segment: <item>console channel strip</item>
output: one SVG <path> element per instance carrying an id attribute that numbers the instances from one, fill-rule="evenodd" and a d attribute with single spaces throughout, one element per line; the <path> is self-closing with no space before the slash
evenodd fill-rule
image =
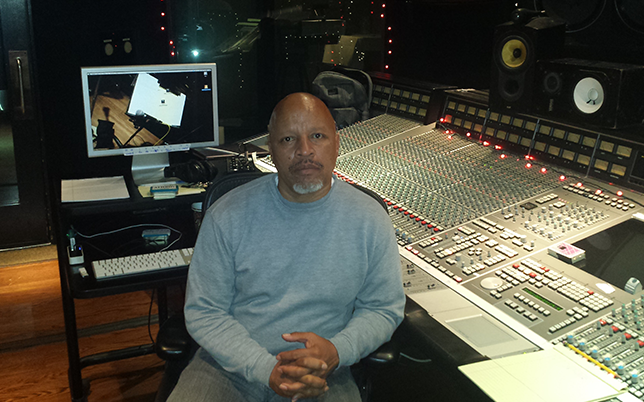
<path id="1" fill-rule="evenodd" d="M 612 374 L 617 376 L 629 384 L 629 392 L 640 400 L 644 400 L 644 340 L 642 336 L 644 332 L 641 320 L 644 313 L 644 294 L 631 299 L 630 302 L 611 308 L 609 313 L 570 333 L 561 341 L 582 358 L 586 359 Z"/>
<path id="2" fill-rule="evenodd" d="M 456 227 L 477 217 L 507 207 L 561 185 L 562 174 L 548 169 L 528 168 L 524 159 L 459 137 L 437 129 L 432 129 L 371 149 L 339 159 L 336 168 L 341 175 L 379 193 L 391 206 L 391 215 L 401 245 L 426 240 L 430 246 L 442 240 L 437 234 L 449 228 Z"/>
<path id="3" fill-rule="evenodd" d="M 391 136 L 411 129 L 420 126 L 418 122 L 393 115 L 383 114 L 364 121 L 358 122 L 342 129 L 338 131 L 340 138 L 340 156 L 383 140 Z"/>

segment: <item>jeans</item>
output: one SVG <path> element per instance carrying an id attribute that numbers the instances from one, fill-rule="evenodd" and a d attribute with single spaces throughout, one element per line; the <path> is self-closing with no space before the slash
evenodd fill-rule
<path id="1" fill-rule="evenodd" d="M 247 382 L 242 376 L 225 371 L 204 349 L 199 349 L 193 359 L 183 371 L 177 384 L 167 402 L 289 402 L 291 398 L 285 398 L 278 395 L 269 387 L 263 384 Z M 349 367 L 340 367 L 326 379 L 329 389 L 324 395 L 315 400 L 321 402 L 361 402 L 358 388 L 351 374 Z M 301 399 L 306 401 L 311 399 Z"/>

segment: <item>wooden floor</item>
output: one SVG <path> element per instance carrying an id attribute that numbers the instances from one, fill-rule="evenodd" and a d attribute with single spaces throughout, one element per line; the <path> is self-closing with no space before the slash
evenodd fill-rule
<path id="1" fill-rule="evenodd" d="M 52 402 L 71 401 L 67 376 L 68 363 L 57 260 L 0 267 L 0 402 L 27 401 Z M 151 298 L 149 292 L 138 292 L 125 295 L 76 301 L 78 325 L 81 335 L 80 344 L 81 356 L 113 349 L 151 343 L 147 324 Z M 90 394 L 87 401 L 153 401 L 163 370 L 163 363 L 155 354 L 101 365 L 91 366 L 83 370 L 83 378 L 90 380 Z M 157 327 L 154 323 L 150 328 L 151 336 L 156 337 Z M 152 304 L 152 315 L 156 314 L 156 303 Z M 0 252 L 0 262 L 4 256 Z"/>

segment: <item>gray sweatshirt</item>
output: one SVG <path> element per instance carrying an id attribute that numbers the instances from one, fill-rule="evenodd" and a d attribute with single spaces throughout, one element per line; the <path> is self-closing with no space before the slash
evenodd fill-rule
<path id="1" fill-rule="evenodd" d="M 275 356 L 282 351 L 303 348 L 303 344 L 285 342 L 280 335 L 293 332 L 313 332 L 331 341 L 337 349 L 341 367 L 354 364 L 389 339 L 402 319 L 405 302 L 399 256 L 391 222 L 384 210 L 376 201 L 344 182 L 334 179 L 334 184 L 326 197 L 311 203 L 295 203 L 285 200 L 276 188 L 276 175 L 267 175 L 231 191 L 218 200 L 205 214 L 189 270 L 185 310 L 187 328 L 192 337 L 227 371 L 240 374 L 249 381 L 268 384 L 270 374 L 277 361 Z"/>

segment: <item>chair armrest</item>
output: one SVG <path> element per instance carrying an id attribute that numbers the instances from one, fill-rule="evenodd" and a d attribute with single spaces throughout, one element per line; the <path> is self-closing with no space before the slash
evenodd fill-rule
<path id="1" fill-rule="evenodd" d="M 398 362 L 400 355 L 400 351 L 398 345 L 393 341 L 389 341 L 380 346 L 379 348 L 370 354 L 366 357 L 361 360 L 367 366 L 371 368 L 379 368 L 392 366 Z"/>
<path id="2" fill-rule="evenodd" d="M 181 360 L 189 357 L 193 341 L 188 332 L 185 325 L 185 321 L 183 315 L 175 315 L 168 318 L 159 329 L 157 336 L 155 347 L 156 354 L 162 359 L 168 361 L 172 361 Z"/>

